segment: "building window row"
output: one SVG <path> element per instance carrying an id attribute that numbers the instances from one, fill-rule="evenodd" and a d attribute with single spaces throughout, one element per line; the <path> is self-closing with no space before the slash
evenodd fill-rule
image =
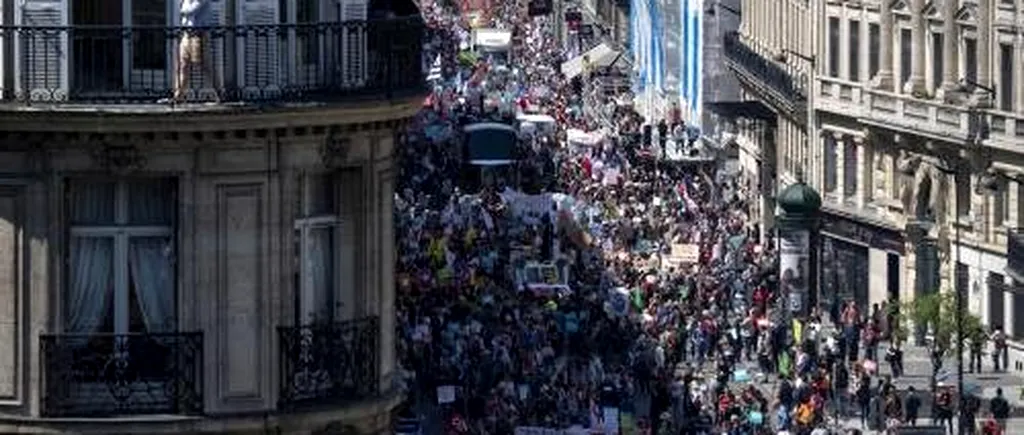
<path id="1" fill-rule="evenodd" d="M 79 334 L 116 334 L 170 332 L 177 330 L 176 283 L 177 252 L 176 247 L 178 204 L 176 178 L 124 178 L 113 180 L 76 179 L 66 180 L 66 208 L 69 242 L 66 258 L 66 281 L 63 316 L 64 332 Z M 339 178 L 332 175 L 302 176 L 295 229 L 296 257 L 296 319 L 303 324 L 330 323 L 337 320 L 341 291 L 345 291 L 339 267 L 344 241 L 341 236 L 345 226 L 341 211 Z"/>
<path id="2" fill-rule="evenodd" d="M 860 19 L 849 19 L 845 23 L 837 16 L 828 17 L 826 49 L 827 55 L 826 74 L 832 77 L 843 78 L 855 82 L 868 82 L 876 75 L 880 67 L 880 46 L 883 42 L 879 23 L 867 23 L 867 56 L 864 60 L 862 32 L 864 24 Z M 1021 60 L 1017 54 L 1018 48 L 1011 43 L 999 43 L 994 55 L 999 67 L 992 78 L 995 83 L 996 106 L 999 110 L 1012 111 L 1016 109 L 1017 90 L 1015 77 L 1016 69 L 1024 67 L 1017 65 Z M 933 91 L 942 85 L 945 62 L 944 40 L 950 36 L 938 31 L 929 31 L 930 41 L 925 48 L 930 71 L 923 72 L 928 78 Z M 913 32 L 911 28 L 896 26 L 894 44 L 900 87 L 911 79 L 913 59 Z M 959 39 L 960 76 L 978 83 L 978 43 L 975 37 L 962 34 Z M 867 75 L 861 73 L 865 60 L 867 67 Z"/>

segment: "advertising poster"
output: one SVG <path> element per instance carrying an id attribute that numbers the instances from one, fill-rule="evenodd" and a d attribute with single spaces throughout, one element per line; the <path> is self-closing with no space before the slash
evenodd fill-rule
<path id="1" fill-rule="evenodd" d="M 779 235 L 779 271 L 780 275 L 779 282 L 783 294 L 789 295 L 788 300 L 789 309 L 794 312 L 803 311 L 803 299 L 808 293 L 810 278 L 809 256 L 810 252 L 810 233 L 805 230 L 790 230 Z"/>

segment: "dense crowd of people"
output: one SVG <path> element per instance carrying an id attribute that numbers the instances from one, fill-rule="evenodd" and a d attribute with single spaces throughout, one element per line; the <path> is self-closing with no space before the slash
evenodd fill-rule
<path id="1" fill-rule="evenodd" d="M 411 398 L 432 403 L 445 433 L 511 434 L 525 427 L 568 428 L 622 427 L 624 433 L 824 433 L 842 416 L 859 415 L 864 428 L 880 429 L 916 420 L 922 400 L 914 390 L 899 396 L 887 377 L 878 377 L 879 357 L 889 362 L 892 377 L 902 372 L 902 350 L 891 337 L 893 319 L 884 305 L 865 313 L 850 301 L 792 322 L 777 305 L 774 241 L 760 239 L 744 189 L 744 174 L 728 172 L 713 160 L 670 160 L 666 148 L 669 142 L 688 155 L 700 154 L 700 137 L 671 110 L 667 121 L 653 122 L 604 95 L 600 107 L 587 107 L 589 68 L 576 78 L 565 80 L 558 67 L 570 54 L 560 46 L 546 17 L 524 17 L 513 4 L 501 5 L 485 18 L 487 26 L 512 30 L 516 40 L 511 63 L 462 56 L 471 28 L 460 11 L 433 3 L 423 10 L 432 27 L 429 40 L 439 71 L 432 94 L 402 140 L 400 185 L 396 191 L 400 356 Z M 466 163 L 462 127 L 485 120 L 513 123 L 521 113 L 550 115 L 555 124 L 522 129 L 517 161 L 503 170 L 475 167 Z M 569 131 L 593 132 L 597 140 L 573 144 Z M 487 172 L 476 185 L 466 183 L 467 173 Z M 539 269 L 541 286 L 532 286 L 529 268 Z M 669 140 L 650 141 L 645 124 Z M 679 257 L 676 247 L 695 247 L 691 257 Z M 940 392 L 936 407 L 953 400 Z"/>

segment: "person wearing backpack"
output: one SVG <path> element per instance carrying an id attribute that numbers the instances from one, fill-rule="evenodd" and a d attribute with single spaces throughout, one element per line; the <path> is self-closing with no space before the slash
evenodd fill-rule
<path id="1" fill-rule="evenodd" d="M 990 401 L 989 408 L 993 417 L 1001 430 L 1005 431 L 1006 427 L 1006 421 L 1009 416 L 1010 410 L 1009 404 L 1003 396 L 1003 392 L 1001 388 L 996 388 L 996 396 Z"/>

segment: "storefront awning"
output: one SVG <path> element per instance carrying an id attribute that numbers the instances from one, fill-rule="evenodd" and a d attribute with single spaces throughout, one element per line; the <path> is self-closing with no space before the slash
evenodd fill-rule
<path id="1" fill-rule="evenodd" d="M 767 121 L 772 123 L 776 122 L 777 114 L 762 102 L 753 100 L 747 101 L 731 101 L 711 102 L 706 105 L 710 111 L 721 116 L 733 118 L 742 118 Z"/>
<path id="2" fill-rule="evenodd" d="M 591 69 L 608 67 L 619 57 L 619 53 L 605 43 L 601 43 L 585 53 L 562 64 L 561 71 L 566 79 L 571 79 L 582 74 L 587 63 Z M 585 58 L 589 62 L 584 62 Z"/>
<path id="3" fill-rule="evenodd" d="M 509 125 L 497 123 L 477 123 L 466 127 L 464 131 L 466 135 L 466 145 L 467 159 L 471 164 L 479 166 L 492 166 L 507 165 L 513 163 L 515 159 L 518 136 L 516 129 Z"/>

